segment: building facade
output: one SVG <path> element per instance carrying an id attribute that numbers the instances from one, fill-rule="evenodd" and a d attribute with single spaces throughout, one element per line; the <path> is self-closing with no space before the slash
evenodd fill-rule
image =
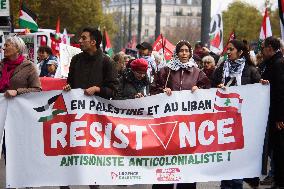
<path id="1" fill-rule="evenodd" d="M 162 0 L 161 18 L 160 25 L 160 29 L 161 33 L 167 36 L 167 38 L 182 37 L 181 39 L 171 39 L 174 41 L 189 38 L 184 35 L 184 38 L 180 31 L 183 30 L 184 34 L 188 33 L 190 37 L 190 32 L 196 32 L 194 31 L 189 31 L 193 28 L 200 31 L 201 23 L 201 0 Z M 119 35 L 124 42 L 129 42 L 129 39 L 135 40 L 137 38 L 138 24 L 138 13 L 139 5 L 138 7 L 139 0 L 111 0 L 108 5 L 104 5 L 104 12 L 108 14 L 108 13 L 112 13 L 114 15 L 115 23 L 117 23 L 119 28 L 118 37 Z M 142 14 L 141 41 L 146 41 L 153 42 L 155 37 L 156 21 L 156 0 L 143 0 L 142 10 Z M 131 28 L 131 32 L 129 32 L 129 28 Z M 130 33 L 131 37 L 128 37 Z"/>

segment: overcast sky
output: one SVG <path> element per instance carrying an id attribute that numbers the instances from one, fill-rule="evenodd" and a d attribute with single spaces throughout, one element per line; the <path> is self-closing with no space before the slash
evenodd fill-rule
<path id="1" fill-rule="evenodd" d="M 226 10 L 229 4 L 233 2 L 235 0 L 211 0 L 211 15 L 214 15 L 218 10 L 221 5 L 221 10 Z M 254 6 L 260 10 L 262 11 L 264 10 L 264 6 L 265 0 L 240 0 L 246 2 Z M 278 5 L 278 4 L 277 0 L 270 0 L 270 1 L 272 4 L 272 8 L 276 8 Z"/>

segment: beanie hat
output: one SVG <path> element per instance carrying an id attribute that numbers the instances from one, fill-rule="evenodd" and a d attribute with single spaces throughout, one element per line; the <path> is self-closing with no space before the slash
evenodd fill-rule
<path id="1" fill-rule="evenodd" d="M 148 63 L 145 59 L 141 58 L 140 59 L 136 59 L 131 62 L 130 65 L 132 71 L 140 71 L 147 72 L 148 67 Z"/>

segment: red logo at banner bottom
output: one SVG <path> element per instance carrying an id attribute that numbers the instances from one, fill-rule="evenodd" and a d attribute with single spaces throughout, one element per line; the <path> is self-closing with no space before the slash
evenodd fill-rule
<path id="1" fill-rule="evenodd" d="M 78 120 L 74 114 L 58 115 L 51 120 L 43 123 L 44 143 L 44 154 L 50 156 L 80 154 L 110 155 L 133 156 L 156 156 L 212 152 L 241 149 L 244 147 L 244 140 L 241 114 L 234 112 L 216 112 L 197 115 L 183 115 L 171 116 L 160 118 L 148 119 L 121 118 L 91 114 L 86 114 Z"/>
<path id="2" fill-rule="evenodd" d="M 156 174 L 158 182 L 159 181 L 179 181 L 181 178 L 180 174 L 178 173 L 180 173 L 180 169 L 178 168 L 160 168 L 156 170 Z"/>

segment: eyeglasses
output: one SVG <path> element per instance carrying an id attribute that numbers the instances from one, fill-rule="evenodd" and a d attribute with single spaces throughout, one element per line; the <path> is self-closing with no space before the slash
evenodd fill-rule
<path id="1" fill-rule="evenodd" d="M 203 61 L 204 64 L 209 64 L 213 62 L 207 61 Z"/>

